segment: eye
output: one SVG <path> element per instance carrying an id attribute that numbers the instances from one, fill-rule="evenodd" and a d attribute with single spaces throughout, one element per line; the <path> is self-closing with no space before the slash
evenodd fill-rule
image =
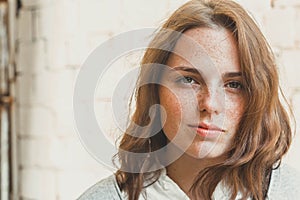
<path id="1" fill-rule="evenodd" d="M 185 84 L 195 84 L 196 82 L 194 79 L 188 76 L 183 76 L 185 77 L 180 77 L 177 81 L 177 82 Z"/>
<path id="2" fill-rule="evenodd" d="M 226 82 L 225 87 L 227 87 L 231 89 L 242 89 L 243 87 L 243 85 L 238 81 L 231 81 L 227 83 Z"/>

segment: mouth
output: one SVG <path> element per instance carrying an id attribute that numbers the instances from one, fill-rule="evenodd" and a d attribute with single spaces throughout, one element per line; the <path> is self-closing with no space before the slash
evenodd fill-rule
<path id="1" fill-rule="evenodd" d="M 196 133 L 200 136 L 204 138 L 211 138 L 211 139 L 219 137 L 222 134 L 226 133 L 226 131 L 216 125 L 202 122 L 197 125 L 190 125 L 191 128 L 195 129 Z"/>

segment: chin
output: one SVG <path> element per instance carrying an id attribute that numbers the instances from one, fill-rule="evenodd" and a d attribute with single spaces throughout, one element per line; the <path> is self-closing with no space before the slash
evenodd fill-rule
<path id="1" fill-rule="evenodd" d="M 188 149 L 186 152 L 186 154 L 196 159 L 212 158 L 216 158 L 222 156 L 224 153 L 224 151 L 218 148 L 200 148 L 202 147 L 195 149 Z"/>

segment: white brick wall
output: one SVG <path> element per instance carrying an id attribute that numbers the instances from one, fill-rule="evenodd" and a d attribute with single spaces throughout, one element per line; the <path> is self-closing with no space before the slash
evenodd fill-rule
<path id="1" fill-rule="evenodd" d="M 26 168 L 20 169 L 20 193 L 21 197 L 22 197 L 30 199 L 40 199 L 51 200 L 56 199 L 57 193 L 56 174 L 55 170 L 51 169 L 35 168 L 31 167 L 33 168 Z"/>
<path id="2" fill-rule="evenodd" d="M 294 47 L 296 38 L 296 28 L 295 30 L 296 22 L 295 20 L 296 16 L 296 11 L 297 10 L 292 7 L 284 8 L 280 8 L 275 8 L 266 12 L 264 16 L 265 20 L 266 34 L 269 39 L 272 46 L 277 46 L 285 48 L 290 48 Z"/>
<path id="3" fill-rule="evenodd" d="M 106 175 L 110 172 L 94 160 L 87 152 L 81 144 L 75 130 L 72 106 L 72 94 L 74 87 L 74 83 L 78 69 L 91 50 L 113 35 L 136 28 L 157 26 L 176 8 L 188 0 L 128 0 L 23 0 L 23 5 L 18 22 L 17 46 L 18 50 L 17 64 L 21 73 L 17 85 L 19 93 L 17 97 L 18 119 L 18 135 L 20 170 L 20 196 L 24 199 L 36 200 L 41 199 L 57 200 L 74 199 L 88 187 Z M 281 80 L 295 111 L 296 120 L 300 123 L 300 90 L 300 82 L 297 75 L 300 71 L 297 66 L 300 61 L 300 1 L 296 0 L 275 0 L 272 8 L 269 1 L 254 0 L 256 1 L 237 0 L 251 12 L 260 25 L 276 52 L 281 73 Z M 102 96 L 96 95 L 96 114 L 106 130 L 110 130 L 112 118 L 109 109 L 112 87 L 106 89 Z M 300 163 L 296 157 L 300 149 L 300 128 L 298 134 L 286 161 L 300 170 Z M 108 82 L 112 77 L 123 75 L 127 70 L 120 68 L 114 68 L 113 73 L 108 73 L 106 78 Z M 135 65 L 138 56 L 134 55 L 125 58 L 125 66 Z M 115 63 L 117 67 L 124 59 Z"/>
<path id="4" fill-rule="evenodd" d="M 299 67 L 298 63 L 300 62 L 300 49 L 294 48 L 290 50 L 289 49 L 282 52 L 281 57 L 282 61 L 282 65 L 283 69 L 285 72 L 285 76 L 289 78 L 285 79 L 285 83 L 290 87 L 295 88 L 300 88 L 300 84 L 299 77 L 296 75 L 299 73 L 296 73 L 298 69 L 299 71 Z"/>

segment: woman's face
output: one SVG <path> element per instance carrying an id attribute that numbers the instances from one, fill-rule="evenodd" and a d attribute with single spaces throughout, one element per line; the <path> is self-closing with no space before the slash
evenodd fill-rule
<path id="1" fill-rule="evenodd" d="M 173 53 L 169 58 L 167 64 L 171 68 L 163 73 L 161 82 L 163 86 L 159 86 L 159 92 L 160 104 L 165 110 L 161 115 L 164 132 L 169 140 L 173 142 L 187 154 L 196 158 L 211 158 L 219 156 L 230 149 L 232 140 L 235 135 L 239 134 L 237 128 L 244 111 L 245 100 L 236 42 L 231 32 L 223 28 L 195 28 L 186 31 L 183 35 L 187 36 L 194 40 L 198 46 L 188 45 L 180 37 L 173 51 L 178 52 L 184 52 L 184 58 Z M 177 139 L 172 141 L 176 137 Z"/>

